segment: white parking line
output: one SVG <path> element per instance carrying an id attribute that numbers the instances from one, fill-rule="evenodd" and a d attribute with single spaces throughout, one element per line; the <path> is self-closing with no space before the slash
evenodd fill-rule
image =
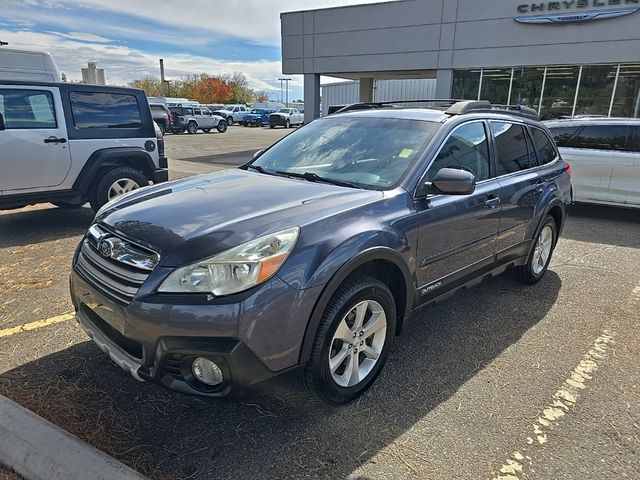
<path id="1" fill-rule="evenodd" d="M 549 441 L 549 435 L 552 430 L 557 427 L 561 419 L 572 411 L 580 396 L 580 392 L 584 391 L 594 372 L 598 370 L 600 362 L 605 358 L 610 345 L 613 341 L 613 334 L 606 329 L 595 341 L 589 351 L 584 355 L 560 388 L 553 394 L 552 399 L 545 407 L 536 421 L 531 427 L 531 435 L 527 437 L 525 446 L 520 450 L 514 452 L 498 470 L 498 472 L 493 474 L 492 480 L 520 480 L 519 475 L 523 474 L 526 468 L 531 466 L 532 462 L 531 456 L 527 455 L 532 449 Z"/>
<path id="2" fill-rule="evenodd" d="M 33 322 L 13 327 L 0 330 L 0 338 L 7 337 L 26 331 L 34 330 L 55 324 L 67 321 L 75 318 L 75 315 L 70 313 L 65 314 L 53 317 L 43 320 Z"/>

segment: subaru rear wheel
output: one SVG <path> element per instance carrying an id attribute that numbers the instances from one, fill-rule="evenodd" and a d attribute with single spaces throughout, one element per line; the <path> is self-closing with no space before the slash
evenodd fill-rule
<path id="1" fill-rule="evenodd" d="M 543 221 L 533 242 L 533 246 L 525 265 L 514 267 L 514 276 L 523 283 L 532 284 L 536 283 L 543 277 L 547 270 L 550 263 L 557 239 L 557 228 L 554 220 L 549 214 Z"/>
<path id="2" fill-rule="evenodd" d="M 338 289 L 328 304 L 321 321 L 314 344 L 311 357 L 305 372 L 306 383 L 321 399 L 330 404 L 344 404 L 356 398 L 369 388 L 380 372 L 388 356 L 395 332 L 396 318 L 396 305 L 392 294 L 385 284 L 374 278 L 366 276 L 350 278 Z"/>

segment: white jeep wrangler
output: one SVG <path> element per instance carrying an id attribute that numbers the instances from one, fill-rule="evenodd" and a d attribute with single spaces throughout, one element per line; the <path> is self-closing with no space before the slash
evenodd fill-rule
<path id="1" fill-rule="evenodd" d="M 89 201 L 94 210 L 120 195 L 149 184 L 168 181 L 167 159 L 164 155 L 164 141 L 159 128 L 153 121 L 145 93 L 136 89 L 77 84 L 16 81 L 0 81 L 0 209 L 19 208 L 30 204 L 50 202 L 62 208 L 76 208 Z"/>

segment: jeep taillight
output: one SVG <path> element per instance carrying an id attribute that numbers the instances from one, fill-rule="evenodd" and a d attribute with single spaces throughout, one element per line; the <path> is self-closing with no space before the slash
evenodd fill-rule
<path id="1" fill-rule="evenodd" d="M 572 173 L 571 166 L 569 163 L 567 163 L 565 169 L 565 170 L 570 178 L 572 177 Z"/>

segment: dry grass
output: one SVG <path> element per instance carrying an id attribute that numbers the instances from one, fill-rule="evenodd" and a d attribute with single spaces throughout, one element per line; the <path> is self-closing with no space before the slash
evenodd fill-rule
<path id="1" fill-rule="evenodd" d="M 23 477 L 20 476 L 12 470 L 5 466 L 0 464 L 0 480 L 23 480 Z"/>
<path id="2" fill-rule="evenodd" d="M 139 426 L 137 419 L 132 415 L 120 409 L 114 404 L 112 396 L 106 392 L 91 388 L 82 387 L 57 376 L 48 378 L 45 384 L 38 382 L 33 376 L 21 371 L 14 371 L 3 375 L 0 381 L 0 393 L 78 437 L 91 445 L 125 463 L 135 470 L 157 479 L 167 478 L 157 472 L 155 463 L 150 453 L 140 443 L 135 432 Z M 0 480 L 4 478 L 0 469 Z M 180 478 L 172 475 L 172 479 Z M 13 480 L 14 477 L 5 477 Z"/>

